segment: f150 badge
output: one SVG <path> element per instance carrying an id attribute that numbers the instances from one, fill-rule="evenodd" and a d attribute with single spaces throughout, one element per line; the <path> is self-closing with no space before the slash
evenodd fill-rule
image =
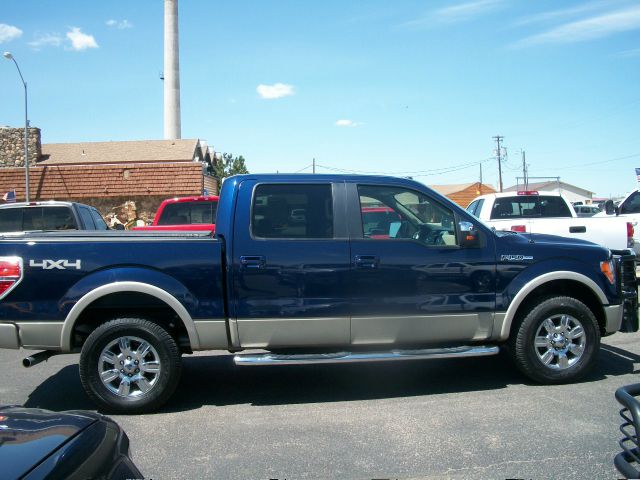
<path id="1" fill-rule="evenodd" d="M 533 256 L 517 255 L 501 255 L 501 261 L 518 261 L 529 260 L 533 260 Z"/>
<path id="2" fill-rule="evenodd" d="M 81 260 L 79 259 L 72 261 L 66 259 L 54 260 L 48 259 L 44 259 L 39 262 L 30 259 L 29 266 L 35 268 L 40 268 L 44 270 L 60 269 L 61 270 L 72 268 L 79 270 L 81 269 Z"/>

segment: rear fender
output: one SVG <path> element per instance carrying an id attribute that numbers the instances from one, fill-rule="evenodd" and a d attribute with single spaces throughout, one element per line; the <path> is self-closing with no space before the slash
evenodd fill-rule
<path id="1" fill-rule="evenodd" d="M 70 351 L 73 331 L 76 322 L 84 310 L 95 301 L 103 297 L 114 293 L 129 292 L 144 293 L 159 299 L 173 309 L 183 323 L 187 331 L 192 349 L 197 350 L 200 346 L 199 338 L 189 310 L 193 311 L 197 305 L 197 298 L 182 284 L 173 278 L 157 270 L 140 268 L 123 267 L 99 271 L 85 277 L 71 288 L 60 302 L 59 306 L 65 318 L 61 334 L 61 351 Z"/>

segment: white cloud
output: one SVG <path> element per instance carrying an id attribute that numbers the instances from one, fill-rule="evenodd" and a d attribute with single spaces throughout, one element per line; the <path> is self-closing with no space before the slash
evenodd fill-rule
<path id="1" fill-rule="evenodd" d="M 600 9 L 604 9 L 610 6 L 613 0 L 597 0 L 573 7 L 562 9 L 543 12 L 518 19 L 511 26 L 518 27 L 538 23 L 542 23 L 577 16 L 583 13 L 590 12 Z"/>
<path id="2" fill-rule="evenodd" d="M 70 31 L 66 33 L 66 37 L 70 40 L 71 44 L 71 49 L 77 51 L 82 51 L 91 48 L 98 48 L 98 45 L 93 35 L 86 34 L 81 31 L 79 27 L 73 27 Z"/>
<path id="3" fill-rule="evenodd" d="M 49 46 L 54 47 L 58 47 L 62 44 L 63 38 L 59 34 L 53 33 L 46 33 L 42 34 L 36 34 L 35 39 L 27 44 L 35 50 L 40 50 L 41 48 Z"/>
<path id="4" fill-rule="evenodd" d="M 496 9 L 504 4 L 504 0 L 477 0 L 471 2 L 463 3 L 434 10 L 416 19 L 401 24 L 400 27 L 407 27 L 412 28 L 430 26 L 438 24 L 447 24 L 463 22 L 472 20 L 477 17 Z"/>
<path id="5" fill-rule="evenodd" d="M 110 19 L 104 23 L 109 27 L 119 29 L 119 30 L 133 28 L 133 24 L 126 19 L 121 20 Z"/>
<path id="6" fill-rule="evenodd" d="M 259 84 L 256 90 L 262 99 L 276 99 L 288 96 L 294 95 L 294 88 L 292 85 L 280 83 L 276 83 L 272 85 Z"/>
<path id="7" fill-rule="evenodd" d="M 479 0 L 471 2 L 464 3 L 443 8 L 435 11 L 435 15 L 441 19 L 453 22 L 468 20 L 479 15 L 485 14 L 486 12 L 494 9 L 502 3 L 502 0 Z"/>
<path id="8" fill-rule="evenodd" d="M 557 44 L 578 42 L 599 39 L 616 33 L 640 29 L 640 6 L 634 7 L 607 13 L 585 19 L 564 24 L 542 33 L 537 34 L 523 39 L 515 43 L 512 47 L 525 47 L 544 44 Z"/>
<path id="9" fill-rule="evenodd" d="M 11 25 L 5 24 L 0 24 L 0 43 L 8 42 L 18 38 L 23 34 L 22 30 L 17 27 Z"/>
<path id="10" fill-rule="evenodd" d="M 640 55 L 640 48 L 635 48 L 637 49 L 633 49 L 619 52 L 615 55 L 616 57 L 625 58 L 639 57 Z"/>
<path id="11" fill-rule="evenodd" d="M 336 121 L 334 125 L 340 127 L 356 127 L 361 125 L 361 123 L 348 119 L 341 119 Z"/>

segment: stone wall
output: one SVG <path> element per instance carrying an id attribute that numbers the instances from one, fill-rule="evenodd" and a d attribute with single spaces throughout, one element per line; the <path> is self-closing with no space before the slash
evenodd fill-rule
<path id="1" fill-rule="evenodd" d="M 0 168 L 5 167 L 24 167 L 24 128 L 0 127 Z M 41 133 L 40 128 L 30 127 L 29 132 L 28 143 L 29 165 L 35 165 L 42 153 L 41 146 Z"/>

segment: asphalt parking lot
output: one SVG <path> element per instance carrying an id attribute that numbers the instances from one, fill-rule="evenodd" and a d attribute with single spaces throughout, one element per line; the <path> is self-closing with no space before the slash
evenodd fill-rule
<path id="1" fill-rule="evenodd" d="M 612 395 L 619 386 L 639 382 L 640 334 L 618 334 L 604 339 L 598 367 L 583 383 L 550 387 L 531 384 L 522 377 L 503 354 L 485 358 L 343 365 L 235 367 L 230 355 L 186 356 L 180 389 L 160 413 L 138 416 L 114 416 L 131 438 L 134 461 L 148 478 L 217 478 L 260 479 L 279 478 L 618 478 L 612 460 L 618 449 L 619 408 Z M 81 387 L 77 371 L 78 355 L 60 356 L 27 370 L 19 364 L 26 352 L 0 350 L 2 369 L 0 403 L 12 403 L 55 410 L 94 409 Z"/>

